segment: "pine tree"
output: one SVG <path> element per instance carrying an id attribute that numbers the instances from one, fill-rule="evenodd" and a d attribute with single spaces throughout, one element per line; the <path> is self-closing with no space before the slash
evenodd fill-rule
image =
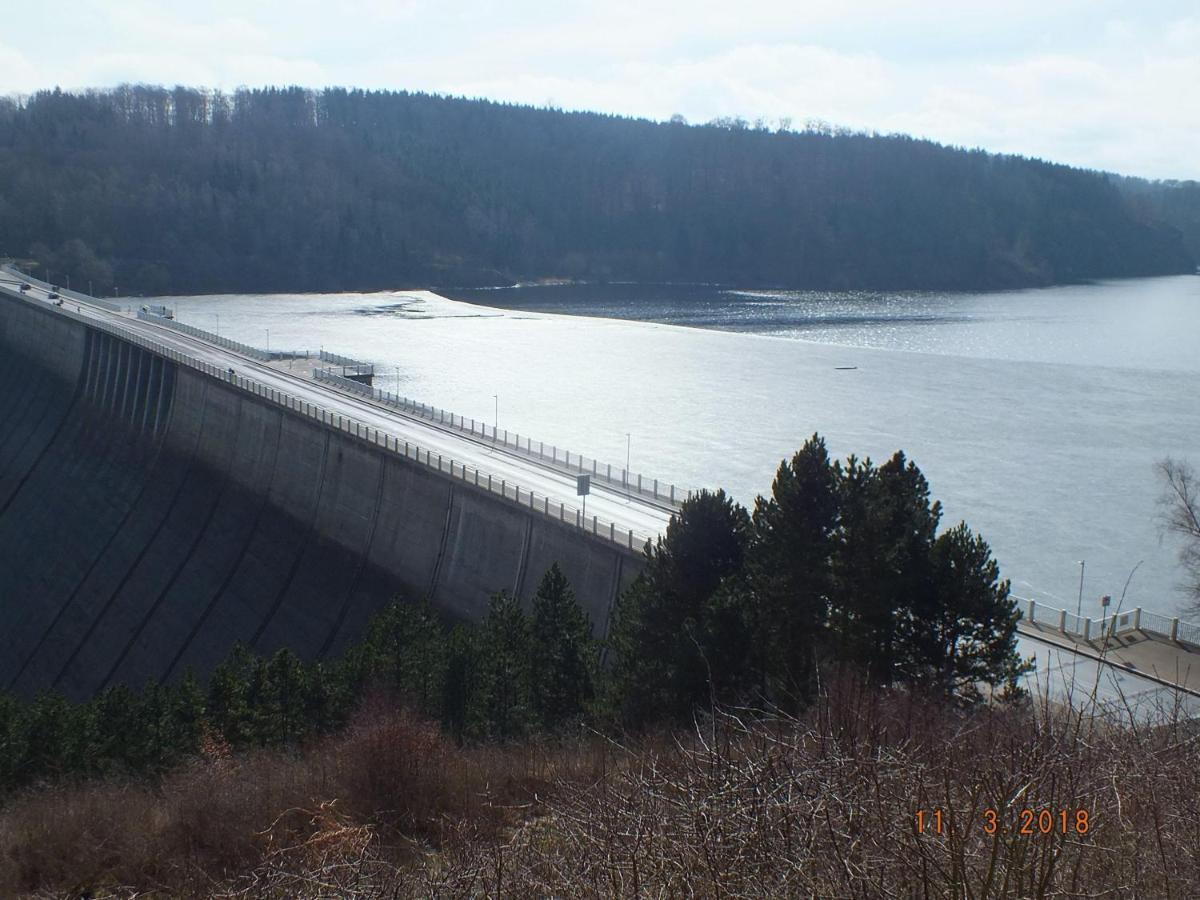
<path id="1" fill-rule="evenodd" d="M 249 740 L 253 745 L 264 746 L 270 745 L 273 741 L 275 730 L 268 706 L 268 662 L 260 656 L 254 655 L 248 657 L 246 669 L 246 686 L 245 695 L 248 717 Z"/>
<path id="2" fill-rule="evenodd" d="M 940 502 L 930 503 L 928 484 L 919 469 L 898 452 L 880 468 L 850 456 L 841 479 L 840 504 L 841 523 L 834 552 L 832 614 L 831 622 L 837 656 L 854 664 L 880 683 L 891 683 L 909 650 L 897 644 L 899 623 L 913 611 L 928 591 L 930 554 L 941 514 Z"/>
<path id="3" fill-rule="evenodd" d="M 348 686 L 345 661 L 330 663 L 319 661 L 308 667 L 304 703 L 304 718 L 309 728 L 319 733 L 328 732 L 344 724 L 348 716 L 355 695 Z"/>
<path id="4" fill-rule="evenodd" d="M 610 643 L 616 655 L 611 681 L 609 706 L 629 724 L 638 724 L 664 717 L 683 717 L 712 698 L 713 654 L 704 625 L 705 609 L 722 583 L 742 572 L 750 524 L 748 512 L 720 490 L 713 492 L 703 491 L 684 502 L 655 546 L 649 550 L 645 568 L 618 603 Z"/>
<path id="5" fill-rule="evenodd" d="M 206 699 L 204 690 L 194 672 L 189 668 L 178 683 L 172 689 L 169 704 L 168 715 L 170 723 L 170 744 L 172 758 L 177 759 L 193 754 L 198 750 L 206 716 Z"/>
<path id="6" fill-rule="evenodd" d="M 699 642 L 710 698 L 718 703 L 750 705 L 762 699 L 765 666 L 762 636 L 772 632 L 771 628 L 763 625 L 756 608 L 755 596 L 744 573 L 735 573 L 723 581 L 705 602 L 701 610 Z"/>
<path id="7" fill-rule="evenodd" d="M 480 671 L 482 654 L 479 627 L 461 624 L 452 630 L 447 641 L 447 649 L 443 691 L 442 722 L 448 732 L 461 743 L 467 735 L 471 713 L 478 707 L 476 698 L 480 688 Z"/>
<path id="8" fill-rule="evenodd" d="M 1017 653 L 1017 626 L 1020 616 L 1016 602 L 1009 597 L 1009 582 L 1000 580 L 998 565 L 992 556 L 988 544 L 963 522 L 938 536 L 932 548 L 930 590 L 927 603 L 915 609 L 913 618 L 906 626 L 906 644 L 913 650 L 901 665 L 908 681 L 928 684 L 967 703 L 981 698 L 980 684 L 1000 689 L 1007 697 L 1021 695 L 1017 680 L 1030 668 Z"/>
<path id="9" fill-rule="evenodd" d="M 55 776 L 84 770 L 89 750 L 86 739 L 86 715 L 80 707 L 71 705 L 58 693 L 44 693 L 37 696 L 23 717 L 24 735 L 20 743 L 24 748 L 24 753 L 18 765 L 19 778 L 26 782 L 35 778 Z"/>
<path id="10" fill-rule="evenodd" d="M 239 644 L 234 649 L 226 661 L 217 666 L 209 680 L 207 702 L 207 713 L 211 724 L 219 730 L 226 741 L 234 747 L 241 747 L 252 741 L 253 725 L 248 694 L 249 690 L 248 674 L 252 658 L 244 646 Z"/>
<path id="11" fill-rule="evenodd" d="M 284 745 L 297 741 L 307 730 L 305 712 L 307 697 L 306 674 L 302 663 L 292 651 L 285 648 L 277 651 L 263 667 L 257 714 L 259 739 L 263 744 Z"/>
<path id="12" fill-rule="evenodd" d="M 365 642 L 364 660 L 367 671 L 427 714 L 435 717 L 440 714 L 441 696 L 444 676 L 446 649 L 445 627 L 429 602 L 409 603 L 396 600 L 374 619 Z"/>
<path id="13" fill-rule="evenodd" d="M 0 791 L 13 788 L 23 781 L 21 765 L 26 756 L 27 750 L 26 742 L 27 730 L 25 706 L 6 692 L 0 692 Z"/>
<path id="14" fill-rule="evenodd" d="M 529 622 L 518 600 L 503 591 L 492 597 L 480 638 L 479 687 L 475 693 L 471 721 L 477 734 L 495 739 L 504 740 L 518 737 L 528 732 L 533 724 L 530 673 L 531 644 Z"/>
<path id="15" fill-rule="evenodd" d="M 753 516 L 753 536 L 748 565 L 755 610 L 755 652 L 765 693 L 776 704 L 793 705 L 806 694 L 815 666 L 817 645 L 822 639 L 833 591 L 832 568 L 840 505 L 839 484 L 842 474 L 840 464 L 831 463 L 824 440 L 815 433 L 789 461 L 783 461 L 776 473 L 770 498 L 758 497 Z"/>
<path id="16" fill-rule="evenodd" d="M 96 771 L 107 774 L 115 772 L 134 772 L 138 763 L 135 743 L 140 746 L 137 729 L 142 725 L 139 717 L 140 703 L 136 694 L 123 684 L 116 684 L 105 688 L 90 703 L 94 723 L 93 734 L 93 751 Z"/>
<path id="17" fill-rule="evenodd" d="M 135 746 L 135 755 L 131 762 L 135 771 L 158 772 L 170 761 L 170 738 L 169 691 L 155 680 L 146 683 L 137 698 L 137 719 L 130 740 Z"/>
<path id="18" fill-rule="evenodd" d="M 531 677 L 533 709 L 542 727 L 552 731 L 580 717 L 593 694 L 594 647 L 587 618 L 578 604 L 565 576 L 555 562 L 545 574 L 533 599 L 531 619 Z"/>

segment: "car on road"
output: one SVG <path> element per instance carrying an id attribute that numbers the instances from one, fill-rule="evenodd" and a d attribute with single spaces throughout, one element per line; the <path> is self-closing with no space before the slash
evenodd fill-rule
<path id="1" fill-rule="evenodd" d="M 32 285 L 28 283 L 21 283 L 18 289 L 22 292 L 25 292 L 31 289 Z"/>
<path id="2" fill-rule="evenodd" d="M 59 294 L 55 291 L 50 291 L 46 297 L 51 300 L 59 299 Z"/>

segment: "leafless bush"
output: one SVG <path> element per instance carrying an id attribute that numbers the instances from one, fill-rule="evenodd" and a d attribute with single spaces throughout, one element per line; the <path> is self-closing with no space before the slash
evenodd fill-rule
<path id="1" fill-rule="evenodd" d="M 827 679 L 814 705 L 799 719 L 724 709 L 682 733 L 618 742 L 594 734 L 578 741 L 460 749 L 408 714 L 383 708 L 370 711 L 344 735 L 296 757 L 268 754 L 202 765 L 168 778 L 158 792 L 118 783 L 32 792 L 0 813 L 0 892 L 128 885 L 176 894 L 242 897 L 690 896 L 953 897 L 1200 897 L 1200 729 L 1175 709 L 1151 724 L 1138 717 L 1082 713 L 1050 702 L 963 710 L 910 691 L 880 691 L 849 675 Z M 1031 812 L 1031 834 L 1021 834 L 1024 809 Z"/>
<path id="2" fill-rule="evenodd" d="M 505 852 L 504 879 L 489 882 L 489 892 L 514 896 L 595 896 L 1050 897 L 1055 896 L 1200 897 L 1200 747 L 1195 727 L 1177 719 L 1151 726 L 1080 717 L 1046 702 L 1041 709 L 1000 707 L 964 712 L 907 692 L 873 692 L 854 681 L 833 684 L 804 718 L 763 720 L 725 711 L 671 745 L 629 750 L 625 764 L 591 785 L 563 784 L 545 802 L 546 813 L 492 853 Z M 917 832 L 917 811 L 924 810 L 924 833 Z M 471 868 L 484 872 L 476 855 Z"/>
<path id="3" fill-rule="evenodd" d="M 1194 602 L 1194 609 L 1200 613 L 1200 483 L 1192 466 L 1185 461 L 1172 459 L 1168 457 L 1157 465 L 1164 487 L 1160 502 L 1164 529 L 1182 539 L 1178 557 L 1185 573 L 1186 580 L 1183 586 Z"/>

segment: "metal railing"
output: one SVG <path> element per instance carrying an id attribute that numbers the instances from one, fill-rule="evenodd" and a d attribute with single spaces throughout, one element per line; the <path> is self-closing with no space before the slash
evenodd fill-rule
<path id="1" fill-rule="evenodd" d="M 124 307 L 117 303 L 60 287 L 54 285 L 23 272 L 14 266 L 7 265 L 0 268 L 16 277 L 46 290 L 53 290 L 63 297 L 92 304 L 113 312 L 124 312 Z"/>
<path id="2" fill-rule="evenodd" d="M 238 342 L 194 326 L 185 324 L 147 311 L 139 308 L 136 315 L 139 320 L 148 321 L 160 326 L 191 336 L 260 361 L 269 361 L 273 358 L 271 353 L 262 349 Z"/>
<path id="3" fill-rule="evenodd" d="M 1200 625 L 1193 623 L 1184 622 L 1180 621 L 1177 626 L 1176 640 L 1180 642 L 1189 644 L 1200 647 Z"/>
<path id="4" fill-rule="evenodd" d="M 1200 625 L 1183 621 L 1177 617 L 1170 617 L 1145 610 L 1139 607 L 1094 619 L 1089 617 L 1079 617 L 1063 609 L 1048 606 L 1031 599 L 1012 597 L 1024 604 L 1023 619 L 1030 623 L 1054 629 L 1065 635 L 1080 638 L 1085 641 L 1101 640 L 1125 633 L 1137 631 L 1178 643 L 1187 644 L 1200 649 Z"/>
<path id="5" fill-rule="evenodd" d="M 367 375 L 374 376 L 375 365 L 325 351 L 322 348 L 319 352 L 319 359 L 324 362 L 330 363 L 339 367 L 344 371 L 340 373 L 344 376 L 352 375 L 361 376 Z"/>
<path id="6" fill-rule="evenodd" d="M 342 432 L 385 451 L 450 476 L 481 490 L 501 497 L 533 513 L 580 530 L 624 549 L 641 552 L 651 543 L 652 538 L 595 516 L 586 517 L 579 508 L 524 489 L 517 484 L 497 477 L 487 472 L 393 435 L 226 369 L 207 363 L 118 325 L 89 317 L 64 307 L 46 309 L 104 332 L 300 415 Z M 34 303 L 19 292 L 0 287 L 0 291 L 19 300 Z"/>
<path id="7" fill-rule="evenodd" d="M 530 458 L 569 474 L 590 474 L 593 479 L 630 495 L 667 503 L 677 508 L 693 491 L 676 485 L 650 478 L 553 445 L 488 425 L 484 422 L 381 390 L 342 376 L 330 369 L 322 368 L 313 371 L 314 379 L 369 398 L 403 412 L 499 445 L 505 449 Z"/>

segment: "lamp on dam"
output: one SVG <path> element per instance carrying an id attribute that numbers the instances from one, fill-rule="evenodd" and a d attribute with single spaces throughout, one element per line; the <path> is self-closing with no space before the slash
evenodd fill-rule
<path id="1" fill-rule="evenodd" d="M 1084 575 L 1086 562 L 1083 560 L 1079 560 L 1080 570 L 1080 580 L 1076 615 L 1077 619 L 1081 616 L 1083 591 L 1084 585 Z"/>

